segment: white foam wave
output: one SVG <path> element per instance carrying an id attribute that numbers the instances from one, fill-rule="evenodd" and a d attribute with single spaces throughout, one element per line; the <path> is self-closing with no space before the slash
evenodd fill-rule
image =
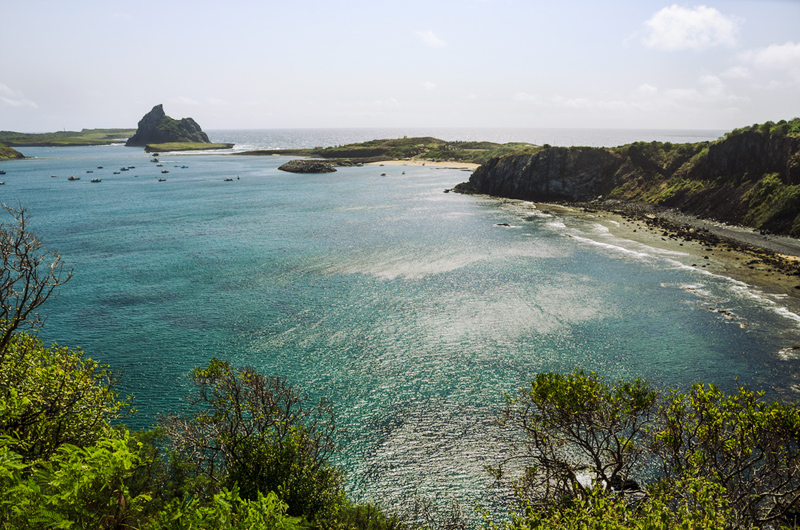
<path id="1" fill-rule="evenodd" d="M 693 267 L 685 267 L 693 270 L 697 273 L 707 276 L 722 280 L 729 284 L 730 291 L 736 296 L 748 299 L 754 302 L 759 306 L 793 322 L 800 324 L 800 315 L 797 314 L 778 304 L 773 298 L 783 299 L 783 296 L 777 296 L 766 293 L 761 290 L 742 281 L 726 276 Z"/>
<path id="2" fill-rule="evenodd" d="M 778 351 L 778 359 L 786 361 L 800 359 L 800 347 L 796 346 L 792 346 Z M 800 388 L 793 387 L 796 391 L 800 391 Z"/>
<path id="3" fill-rule="evenodd" d="M 603 248 L 626 256 L 644 260 L 652 259 L 653 256 L 645 252 L 641 252 L 625 248 L 621 246 L 603 242 L 588 238 L 572 234 L 567 234 L 567 235 L 580 242 Z"/>

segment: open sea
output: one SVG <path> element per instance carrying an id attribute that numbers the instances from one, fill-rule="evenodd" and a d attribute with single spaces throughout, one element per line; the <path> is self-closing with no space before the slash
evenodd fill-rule
<path id="1" fill-rule="evenodd" d="M 469 508 L 476 502 L 491 505 L 499 499 L 482 467 L 494 463 L 498 448 L 493 420 L 503 405 L 503 392 L 512 392 L 541 371 L 595 370 L 608 378 L 644 377 L 659 386 L 684 388 L 703 380 L 731 390 L 739 380 L 776 398 L 796 399 L 800 362 L 790 348 L 800 342 L 800 317 L 784 308 L 781 299 L 742 283 L 691 268 L 689 255 L 661 251 L 612 236 L 605 225 L 590 218 L 546 215 L 531 204 L 442 192 L 469 178 L 469 172 L 425 166 L 390 165 L 344 168 L 327 175 L 297 175 L 277 170 L 287 157 L 240 157 L 221 154 L 161 154 L 159 168 L 142 149 L 119 146 L 19 149 L 30 159 L 0 163 L 0 202 L 28 209 L 31 229 L 74 270 L 74 277 L 44 309 L 49 317 L 39 336 L 46 342 L 82 347 L 88 355 L 123 372 L 122 393 L 133 396 L 138 415 L 127 422 L 135 427 L 151 426 L 159 413 L 178 410 L 191 387 L 186 374 L 216 357 L 286 377 L 314 398 L 326 397 L 333 401 L 342 433 L 339 461 L 348 474 L 348 490 L 355 499 L 392 504 L 412 495 L 451 496 Z M 539 144 L 612 146 L 639 140 L 680 143 L 716 139 L 723 132 L 490 129 L 209 131 L 212 141 L 237 143 L 237 149 L 328 146 L 385 137 L 429 135 L 451 140 L 525 141 Z"/>

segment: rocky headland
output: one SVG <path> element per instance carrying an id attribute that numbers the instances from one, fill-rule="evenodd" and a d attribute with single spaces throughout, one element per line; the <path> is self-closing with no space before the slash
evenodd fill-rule
<path id="1" fill-rule="evenodd" d="M 456 187 L 453 191 L 470 192 L 541 202 L 612 201 L 647 205 L 652 210 L 672 210 L 721 223 L 740 225 L 777 234 L 800 236 L 800 118 L 790 122 L 768 123 L 732 131 L 718 141 L 676 145 L 658 142 L 641 142 L 614 148 L 566 147 L 542 146 L 491 159 L 476 170 L 467 182 Z"/>
<path id="2" fill-rule="evenodd" d="M 185 143 L 211 144 L 208 136 L 192 118 L 184 118 L 180 120 L 176 120 L 166 115 L 162 104 L 157 105 L 140 120 L 135 134 L 127 140 L 126 146 L 135 146 L 144 147 L 150 144 Z"/>
<path id="3" fill-rule="evenodd" d="M 697 255 L 697 268 L 731 276 L 791 298 L 794 308 L 800 311 L 800 213 L 800 118 L 788 122 L 768 123 L 735 130 L 716 141 L 676 145 L 658 142 L 632 144 L 615 148 L 559 147 L 543 146 L 492 159 L 475 170 L 468 181 L 457 185 L 452 191 L 531 201 L 541 210 L 565 208 L 572 214 L 593 216 L 599 220 L 610 215 L 609 229 L 620 236 L 658 247 Z"/>

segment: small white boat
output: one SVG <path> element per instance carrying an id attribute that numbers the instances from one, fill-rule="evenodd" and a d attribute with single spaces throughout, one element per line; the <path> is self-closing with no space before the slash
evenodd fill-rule
<path id="1" fill-rule="evenodd" d="M 100 178 L 94 178 L 89 181 L 93 183 L 97 183 L 101 182 L 101 180 Z"/>

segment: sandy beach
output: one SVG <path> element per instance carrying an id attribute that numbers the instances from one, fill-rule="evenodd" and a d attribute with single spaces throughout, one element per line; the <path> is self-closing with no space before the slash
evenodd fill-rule
<path id="1" fill-rule="evenodd" d="M 376 162 L 371 162 L 365 165 L 379 165 L 394 166 L 400 165 L 413 166 L 429 166 L 438 168 L 461 169 L 466 169 L 473 170 L 478 168 L 480 164 L 460 162 L 436 162 L 425 160 L 410 159 L 408 160 L 395 160 Z"/>

